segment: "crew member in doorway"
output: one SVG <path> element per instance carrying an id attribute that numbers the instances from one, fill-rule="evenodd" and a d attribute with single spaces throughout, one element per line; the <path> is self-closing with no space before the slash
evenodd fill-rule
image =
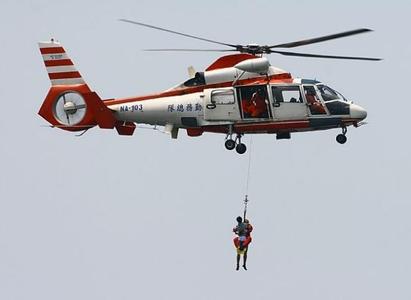
<path id="1" fill-rule="evenodd" d="M 251 113 L 251 117 L 258 118 L 267 118 L 268 116 L 266 95 L 265 91 L 261 88 L 258 88 L 252 95 L 251 99 L 252 109 Z"/>
<path id="2" fill-rule="evenodd" d="M 254 107 L 252 103 L 251 98 L 246 99 L 242 100 L 241 104 L 243 113 L 243 117 L 246 118 L 251 118 L 254 110 Z"/>

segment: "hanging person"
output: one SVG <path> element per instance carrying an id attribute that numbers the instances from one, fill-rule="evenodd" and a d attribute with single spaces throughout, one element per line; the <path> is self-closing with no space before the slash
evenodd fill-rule
<path id="1" fill-rule="evenodd" d="M 248 254 L 248 247 L 252 240 L 251 233 L 253 231 L 253 227 L 250 223 L 248 219 L 244 219 L 244 221 L 246 228 L 246 239 L 244 245 L 243 262 L 243 267 L 246 271 L 247 269 L 246 265 Z M 238 263 L 237 264 L 238 266 Z"/>
<path id="2" fill-rule="evenodd" d="M 238 236 L 234 238 L 233 242 L 237 250 L 237 260 L 236 270 L 239 270 L 240 257 L 243 255 L 243 267 L 246 271 L 247 269 L 246 265 L 248 246 L 252 239 L 250 234 L 253 228 L 252 228 L 251 224 L 249 224 L 248 220 L 244 220 L 248 222 L 243 222 L 242 216 L 241 218 L 240 216 L 236 218 L 237 222 L 237 226 L 233 229 L 233 232 L 237 234 Z"/>

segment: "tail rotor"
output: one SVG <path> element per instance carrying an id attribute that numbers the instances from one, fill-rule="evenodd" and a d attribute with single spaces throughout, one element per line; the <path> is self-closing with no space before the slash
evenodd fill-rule
<path id="1" fill-rule="evenodd" d="M 87 108 L 86 103 L 84 99 L 79 93 L 73 92 L 67 92 L 58 97 L 54 105 L 54 109 L 55 115 L 57 119 L 61 124 L 71 126 L 79 124 L 84 118 L 86 114 Z"/>

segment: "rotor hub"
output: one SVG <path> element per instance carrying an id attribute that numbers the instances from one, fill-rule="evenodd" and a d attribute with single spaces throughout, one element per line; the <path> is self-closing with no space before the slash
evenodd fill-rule
<path id="1" fill-rule="evenodd" d="M 68 114 L 72 115 L 76 113 L 77 112 L 77 108 L 75 104 L 76 103 L 74 103 L 70 101 L 71 102 L 66 102 L 63 106 L 64 111 Z"/>

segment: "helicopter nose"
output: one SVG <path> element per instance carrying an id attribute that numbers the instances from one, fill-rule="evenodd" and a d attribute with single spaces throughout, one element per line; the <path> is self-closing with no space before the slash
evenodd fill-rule
<path id="1" fill-rule="evenodd" d="M 360 106 L 355 104 L 351 104 L 350 107 L 350 114 L 351 118 L 356 119 L 362 120 L 366 118 L 367 117 L 367 113 L 365 109 Z"/>

